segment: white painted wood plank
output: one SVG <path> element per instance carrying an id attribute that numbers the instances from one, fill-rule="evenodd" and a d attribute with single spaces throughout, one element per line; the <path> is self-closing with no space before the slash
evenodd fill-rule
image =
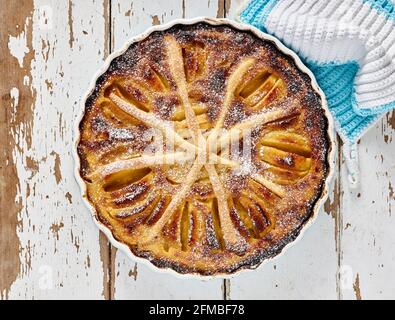
<path id="1" fill-rule="evenodd" d="M 355 191 L 348 188 L 345 172 L 345 165 L 342 166 L 343 176 L 343 199 L 342 208 L 343 228 L 341 238 L 341 262 L 347 272 L 343 276 L 345 285 L 342 291 L 342 298 L 347 299 L 393 299 L 395 295 L 395 197 L 394 189 L 395 183 L 395 111 L 389 114 L 362 138 L 359 148 L 361 175 L 361 187 Z"/>
<path id="2" fill-rule="evenodd" d="M 325 209 L 320 211 L 316 221 L 305 233 L 303 238 L 278 259 L 264 265 L 253 272 L 242 274 L 230 280 L 227 296 L 231 299 L 337 299 L 337 274 L 338 256 L 336 249 L 336 225 L 338 217 L 338 204 L 339 198 L 336 190 L 331 193 Z M 227 7 L 227 17 L 234 19 L 236 12 L 243 0 L 231 0 Z M 338 189 L 338 184 L 334 184 L 334 189 Z"/>
<path id="3" fill-rule="evenodd" d="M 223 280 L 218 280 L 207 281 L 184 279 L 179 279 L 172 275 L 159 273 L 142 264 L 136 263 L 130 260 L 121 252 L 117 250 L 115 261 L 115 272 L 114 297 L 117 299 L 221 299 L 223 296 L 222 290 Z M 112 3 L 112 22 L 113 48 L 120 48 L 127 39 L 137 34 L 142 32 L 154 24 L 163 23 L 170 21 L 177 18 L 199 16 L 203 15 L 216 16 L 218 9 L 218 5 L 217 1 L 170 0 L 166 1 L 114 1 Z"/>
<path id="4" fill-rule="evenodd" d="M 72 157 L 74 120 L 80 111 L 80 100 L 94 73 L 102 63 L 104 55 L 104 30 L 105 26 L 103 1 L 71 1 L 61 1 L 35 0 L 32 23 L 33 31 L 32 48 L 34 52 L 34 58 L 31 64 L 31 83 L 27 83 L 36 96 L 33 108 L 33 121 L 30 147 L 25 139 L 20 139 L 14 153 L 14 160 L 16 164 L 20 185 L 18 197 L 22 205 L 19 217 L 20 223 L 17 231 L 20 242 L 20 252 L 21 268 L 19 276 L 13 284 L 9 295 L 10 299 L 29 298 L 40 299 L 101 298 L 103 291 L 103 270 L 99 252 L 99 234 L 88 211 L 82 203 L 79 189 L 74 179 L 74 163 Z M 26 128 L 20 127 L 16 134 L 23 138 Z M 23 57 L 24 45 L 13 50 Z M 14 107 L 18 109 L 18 103 L 23 103 L 23 96 Z M 18 87 L 13 92 L 18 100 Z M 27 74 L 25 81 L 30 82 Z"/>
<path id="5" fill-rule="evenodd" d="M 223 9 L 223 2 L 219 0 L 212 1 L 208 0 L 198 2 L 193 0 L 169 0 L 163 1 L 159 0 L 143 1 L 128 1 L 112 0 L 112 19 L 113 35 L 112 48 L 115 50 L 120 47 L 130 38 L 143 32 L 150 26 L 165 23 L 175 19 L 186 18 L 191 18 L 199 16 L 207 16 L 216 17 Z"/>

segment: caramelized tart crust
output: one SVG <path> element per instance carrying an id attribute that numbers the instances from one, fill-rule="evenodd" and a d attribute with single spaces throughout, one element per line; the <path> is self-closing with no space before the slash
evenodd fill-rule
<path id="1" fill-rule="evenodd" d="M 212 26 L 203 22 L 189 26 L 177 25 L 165 31 L 154 32 L 145 39 L 132 45 L 121 55 L 113 59 L 107 71 L 97 79 L 95 88 L 86 101 L 84 115 L 79 125 L 80 135 L 78 150 L 81 165 L 80 174 L 87 187 L 87 199 L 95 209 L 98 220 L 109 228 L 117 240 L 127 245 L 134 255 L 145 258 L 158 267 L 172 269 L 178 272 L 205 275 L 230 274 L 240 269 L 257 267 L 263 260 L 279 254 L 285 245 L 294 240 L 313 213 L 316 201 L 321 195 L 328 169 L 329 139 L 327 133 L 327 122 L 319 95 L 312 88 L 310 78 L 298 69 L 293 60 L 279 50 L 272 42 L 260 39 L 251 33 L 237 30 L 227 26 Z M 239 146 L 236 155 L 223 146 L 227 142 Z M 152 133 L 162 133 L 163 139 L 153 143 L 157 136 Z"/>

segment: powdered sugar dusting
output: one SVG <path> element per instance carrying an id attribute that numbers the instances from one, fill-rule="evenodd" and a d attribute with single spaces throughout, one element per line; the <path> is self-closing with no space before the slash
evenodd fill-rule
<path id="1" fill-rule="evenodd" d="M 86 159 L 85 165 L 95 168 L 101 173 L 98 178 L 92 174 L 91 189 L 98 193 L 90 196 L 104 216 L 116 206 L 115 217 L 129 223 L 131 247 L 147 251 L 146 256 L 163 265 L 169 261 L 178 267 L 190 264 L 190 269 L 199 272 L 216 272 L 209 268 L 232 268 L 227 257 L 232 257 L 235 267 L 262 246 L 272 246 L 281 242 L 284 237 L 298 227 L 300 222 L 310 211 L 311 189 L 319 191 L 325 157 L 317 150 L 323 140 L 317 108 L 318 102 L 308 95 L 311 89 L 290 60 L 280 53 L 272 43 L 258 39 L 250 33 L 236 31 L 227 27 L 214 27 L 201 24 L 187 27 L 176 27 L 167 31 L 154 33 L 143 41 L 132 45 L 124 54 L 114 60 L 100 83 L 108 88 L 94 93 L 81 128 L 87 132 L 80 144 L 81 153 Z M 289 141 L 278 147 L 278 141 L 268 140 L 268 147 L 284 152 L 264 155 L 257 153 L 262 138 L 272 130 L 291 132 L 308 137 L 313 149 L 311 157 L 316 178 L 310 180 L 310 172 L 302 178 L 290 170 L 302 160 L 293 156 L 291 151 L 283 150 Z M 172 233 L 178 232 L 175 219 L 181 219 L 177 211 L 186 201 L 196 202 L 197 214 L 203 218 L 201 224 L 189 214 L 188 250 L 181 250 L 176 241 L 180 236 L 156 234 L 158 245 L 141 243 L 139 232 L 160 226 Z M 256 214 L 263 215 L 270 211 L 277 221 L 275 233 L 270 232 L 263 238 L 252 239 L 248 232 L 241 233 L 234 221 L 244 224 Z M 173 73 L 166 46 L 167 37 L 175 38 L 183 55 L 185 77 Z M 194 110 L 204 142 L 201 146 L 188 130 L 191 126 L 182 103 L 187 99 Z M 241 125 L 235 139 L 236 152 L 223 146 L 212 149 L 210 137 L 215 131 L 217 140 Z M 125 175 L 122 186 L 114 192 L 103 194 L 101 188 L 110 174 L 123 171 Z M 263 70 L 282 81 L 252 83 L 256 74 L 264 74 Z M 181 199 L 172 212 L 163 213 L 169 206 L 168 197 Z M 194 262 L 201 258 L 208 259 L 207 270 L 196 269 Z M 254 62 L 242 73 L 230 78 L 246 60 Z M 176 154 L 173 162 L 157 161 L 162 153 Z M 198 158 L 202 161 L 199 172 L 191 178 L 190 174 Z M 95 101 L 94 97 L 110 102 L 105 111 Z M 219 126 L 227 131 L 217 131 L 216 125 L 223 109 L 227 111 Z M 179 80 L 186 81 L 187 98 L 180 91 Z M 211 164 L 219 178 L 213 179 L 213 174 L 206 174 Z M 227 225 L 224 213 L 235 216 Z M 249 207 L 258 203 L 260 210 L 253 210 Z M 163 247 L 170 258 L 161 257 Z M 284 196 L 278 197 L 278 189 L 285 190 Z M 188 178 L 194 181 L 184 189 Z M 264 114 L 272 116 L 271 120 L 265 121 Z M 292 115 L 298 121 L 288 121 Z M 224 210 L 224 203 L 230 210 Z M 120 148 L 121 143 L 128 147 Z M 245 213 L 240 211 L 244 205 Z M 173 228 L 166 226 L 171 222 Z"/>

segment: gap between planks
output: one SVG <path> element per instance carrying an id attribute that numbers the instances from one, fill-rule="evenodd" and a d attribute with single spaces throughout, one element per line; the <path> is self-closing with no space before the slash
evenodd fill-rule
<path id="1" fill-rule="evenodd" d="M 116 253 L 117 249 L 111 245 L 104 233 L 100 231 L 99 239 L 100 243 L 100 256 L 102 261 L 103 267 L 103 293 L 104 299 L 109 300 L 113 300 L 115 293 L 115 266 L 114 268 Z M 104 59 L 106 59 L 113 51 L 112 19 L 112 0 L 104 0 L 104 18 L 105 22 L 104 43 Z"/>
<path id="2" fill-rule="evenodd" d="M 336 287 L 337 299 L 340 300 L 342 299 L 341 277 L 342 253 L 342 239 L 343 221 L 343 217 L 341 213 L 342 193 L 341 165 L 343 160 L 342 153 L 342 143 L 339 135 L 336 136 L 337 148 L 337 157 L 335 167 L 337 171 L 337 174 L 335 179 L 332 193 L 334 194 L 333 204 L 335 207 L 332 213 L 334 215 L 335 223 L 335 247 L 337 259 L 336 282 Z"/>

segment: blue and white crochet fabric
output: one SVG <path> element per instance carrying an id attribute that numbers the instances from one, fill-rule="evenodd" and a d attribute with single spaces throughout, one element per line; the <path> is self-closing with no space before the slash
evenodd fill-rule
<path id="1" fill-rule="evenodd" d="M 359 179 L 357 141 L 384 113 L 395 107 L 395 12 L 394 3 L 388 0 L 250 0 L 242 6 L 237 17 L 240 21 L 251 24 L 261 30 L 277 37 L 286 45 L 298 53 L 315 75 L 318 83 L 326 95 L 329 107 L 334 119 L 336 129 L 344 143 L 344 154 L 349 171 L 350 184 L 357 184 Z"/>

